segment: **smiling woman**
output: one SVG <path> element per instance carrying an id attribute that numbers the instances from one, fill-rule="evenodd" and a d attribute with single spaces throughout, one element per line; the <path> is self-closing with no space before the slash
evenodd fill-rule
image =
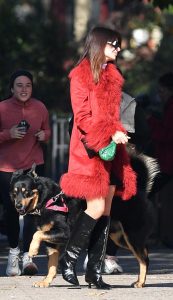
<path id="1" fill-rule="evenodd" d="M 12 74 L 10 80 L 10 90 L 11 94 L 9 98 L 0 102 L 0 196 L 4 205 L 7 228 L 8 239 L 10 248 L 6 273 L 9 276 L 21 275 L 21 271 L 19 267 L 19 256 L 20 250 L 18 246 L 19 240 L 19 232 L 20 230 L 18 213 L 11 201 L 9 194 L 10 183 L 13 172 L 22 168 L 26 173 L 32 166 L 35 162 L 37 166 L 37 173 L 42 176 L 44 160 L 42 148 L 40 142 L 45 142 L 50 138 L 49 118 L 47 109 L 42 102 L 32 97 L 33 83 L 33 78 L 31 73 L 26 70 L 18 70 Z M 36 266 L 28 255 L 29 246 L 34 232 L 35 232 L 34 220 L 34 216 L 24 216 L 23 239 L 23 266 L 22 273 L 32 275 L 38 271 Z"/>

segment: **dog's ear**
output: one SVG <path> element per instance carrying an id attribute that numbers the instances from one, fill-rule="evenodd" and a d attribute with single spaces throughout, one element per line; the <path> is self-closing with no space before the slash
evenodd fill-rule
<path id="1" fill-rule="evenodd" d="M 38 178 L 38 176 L 36 172 L 35 173 L 36 165 L 35 163 L 34 163 L 31 168 L 32 169 L 28 172 L 33 178 L 37 179 L 35 178 Z"/>
<path id="2" fill-rule="evenodd" d="M 24 172 L 21 168 L 20 170 L 18 170 L 14 172 L 13 173 L 11 178 L 11 182 L 9 183 L 12 183 L 12 181 L 22 175 Z"/>

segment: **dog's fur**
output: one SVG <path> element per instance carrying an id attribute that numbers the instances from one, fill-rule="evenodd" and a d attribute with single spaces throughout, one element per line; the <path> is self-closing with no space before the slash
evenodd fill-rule
<path id="1" fill-rule="evenodd" d="M 35 166 L 26 174 L 21 170 L 14 172 L 11 180 L 10 191 L 10 195 L 15 207 L 19 214 L 24 216 L 27 214 L 34 214 L 38 216 L 36 219 L 37 225 L 37 230 L 34 235 L 29 249 L 29 257 L 37 256 L 41 242 L 45 242 L 48 254 L 48 273 L 45 279 L 40 282 L 33 283 L 35 287 L 48 287 L 56 275 L 59 255 L 63 250 L 70 236 L 70 229 L 73 225 L 84 203 L 82 201 L 74 199 L 69 199 L 62 195 L 59 185 L 49 178 L 36 176 L 35 167 Z M 68 202 L 69 213 L 47 209 L 46 205 L 49 199 L 58 195 L 55 204 L 57 206 L 63 207 L 64 203 L 62 201 Z"/>
<path id="2" fill-rule="evenodd" d="M 60 187 L 51 179 L 43 177 L 37 177 L 34 166 L 29 173 L 25 174 L 21 171 L 14 172 L 12 178 L 10 192 L 11 198 L 19 214 L 24 215 L 31 213 L 38 213 L 38 229 L 33 236 L 29 251 L 29 256 L 32 257 L 38 254 L 39 249 L 41 242 L 45 242 L 47 247 L 49 260 L 48 263 L 48 274 L 42 281 L 34 283 L 34 287 L 48 287 L 56 275 L 56 271 L 58 264 L 58 259 L 70 235 L 70 231 L 81 209 L 84 209 L 86 204 L 84 200 L 74 199 L 70 199 L 61 194 Z M 140 267 L 140 273 L 138 279 L 133 285 L 135 287 L 143 287 L 145 284 L 147 269 L 149 264 L 147 247 L 147 239 L 151 232 L 153 221 L 152 211 L 150 203 L 147 199 L 147 194 L 148 190 L 147 183 L 152 181 L 149 175 L 146 157 L 142 155 L 134 155 L 134 150 L 131 156 L 132 165 L 138 176 L 138 191 L 136 196 L 127 201 L 123 201 L 118 197 L 114 197 L 111 212 L 111 220 L 110 237 L 118 246 L 126 248 L 132 251 L 139 263 Z M 46 209 L 46 204 L 49 199 L 58 195 L 57 200 L 57 205 L 62 206 L 61 198 L 64 197 L 69 210 L 68 213 Z M 155 162 L 149 162 L 149 166 L 155 166 Z M 152 173 L 154 175 L 157 168 L 153 168 Z"/>

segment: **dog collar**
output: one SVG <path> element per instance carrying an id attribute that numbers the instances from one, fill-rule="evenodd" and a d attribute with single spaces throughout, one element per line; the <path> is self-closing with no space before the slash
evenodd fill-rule
<path id="1" fill-rule="evenodd" d="M 62 196 L 63 192 L 61 190 L 61 192 L 54 197 L 53 197 L 47 201 L 45 208 L 56 211 L 59 211 L 67 213 L 68 211 L 68 207 L 67 207 L 65 202 Z M 59 197 L 60 197 L 61 201 L 63 205 L 64 206 L 58 206 L 56 203 L 56 202 Z"/>
<path id="2" fill-rule="evenodd" d="M 36 209 L 36 210 L 29 212 L 29 214 L 41 216 L 41 214 L 40 209 Z"/>

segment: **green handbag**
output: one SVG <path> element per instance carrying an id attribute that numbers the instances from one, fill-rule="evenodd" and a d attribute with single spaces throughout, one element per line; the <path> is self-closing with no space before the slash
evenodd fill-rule
<path id="1" fill-rule="evenodd" d="M 113 141 L 111 141 L 109 145 L 99 150 L 99 155 L 102 160 L 108 161 L 112 161 L 114 159 L 116 152 L 116 143 Z"/>

